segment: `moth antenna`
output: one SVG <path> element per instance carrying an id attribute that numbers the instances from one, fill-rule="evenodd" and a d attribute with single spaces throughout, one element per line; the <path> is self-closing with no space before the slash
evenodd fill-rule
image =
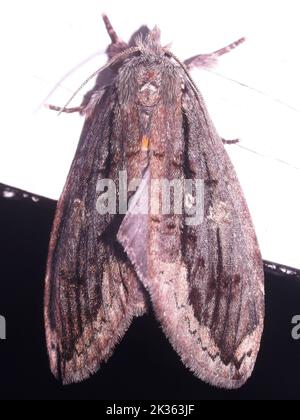
<path id="1" fill-rule="evenodd" d="M 55 85 L 44 99 L 36 109 L 36 111 L 37 111 L 48 102 L 49 99 L 52 95 L 65 80 L 79 68 L 93 59 L 97 56 L 103 53 L 104 53 L 104 51 L 100 51 L 92 54 L 79 64 L 75 66 L 64 75 Z M 110 37 L 113 43 L 123 42 L 122 41 L 118 36 L 115 31 L 107 15 L 103 14 L 102 17 L 105 24 L 105 26 Z"/>
<path id="2" fill-rule="evenodd" d="M 80 68 L 87 63 L 99 55 L 104 53 L 104 51 L 99 51 L 94 53 L 75 66 L 71 69 L 63 76 L 61 78 L 54 86 L 51 90 L 36 109 L 36 112 L 43 106 L 45 105 L 53 94 L 61 85 L 66 79 L 74 73 Z"/>
<path id="3" fill-rule="evenodd" d="M 253 149 L 240 144 L 237 144 L 237 147 L 252 153 L 258 156 L 269 159 L 273 161 L 275 161 L 283 165 L 285 165 L 295 170 L 299 171 L 300 169 L 300 167 L 294 165 L 286 161 L 276 157 L 265 154 L 264 154 Z"/>
<path id="4" fill-rule="evenodd" d="M 101 72 L 118 62 L 118 61 L 127 57 L 128 56 L 137 52 L 141 52 L 141 48 L 138 47 L 128 48 L 127 50 L 122 52 L 113 58 L 107 63 L 103 66 L 97 70 L 86 79 L 74 93 L 71 97 L 60 111 L 58 114 L 58 116 L 64 111 L 80 91 L 87 83 L 95 77 Z"/>
<path id="5" fill-rule="evenodd" d="M 204 68 L 202 69 L 217 76 L 226 80 L 234 83 L 240 86 L 248 89 L 253 91 L 258 94 L 268 98 L 272 101 L 275 102 L 292 110 L 295 112 L 299 113 L 300 111 L 299 109 L 280 99 L 271 95 L 266 92 L 256 88 L 250 85 L 248 85 L 235 79 L 229 77 L 217 72 L 217 71 L 208 68 Z"/>
<path id="6" fill-rule="evenodd" d="M 194 92 L 201 106 L 201 101 L 200 101 L 198 89 L 185 64 L 175 55 L 170 51 L 166 51 L 166 55 L 174 59 L 180 66 L 184 71 L 187 77 L 191 84 L 192 89 Z M 259 90 L 237 81 L 229 78 L 209 69 L 204 69 L 207 71 L 217 75 L 230 81 L 257 92 L 262 95 L 269 97 L 266 93 Z M 254 153 L 263 157 L 269 157 L 259 153 L 252 149 L 245 147 L 238 142 L 234 142 L 230 144 L 235 144 L 236 146 Z M 284 102 L 278 99 L 270 97 L 271 99 L 281 104 L 288 107 L 296 112 L 299 112 L 299 110 Z M 274 159 L 278 161 L 283 164 L 291 167 L 297 170 L 300 170 L 300 168 L 292 165 L 287 162 L 277 158 Z"/>
<path id="7" fill-rule="evenodd" d="M 110 37 L 113 44 L 117 43 L 121 41 L 122 41 L 118 36 L 111 23 L 107 15 L 105 14 L 103 14 L 102 17 L 107 31 Z"/>
<path id="8" fill-rule="evenodd" d="M 258 89 L 236 80 L 223 75 L 215 71 L 205 67 L 203 67 L 203 71 L 204 70 L 229 81 L 235 83 L 239 85 L 255 92 L 259 94 L 269 98 L 269 99 L 282 105 L 283 106 L 287 107 L 295 112 L 299 113 L 300 110 L 285 102 L 275 97 L 271 96 L 265 92 Z M 190 74 L 186 65 L 175 55 L 171 51 L 166 51 L 165 54 L 170 57 L 174 59 L 180 66 L 184 71 L 188 78 L 192 86 L 194 93 L 199 97 L 198 89 Z M 225 49 L 227 48 L 229 47 L 225 47 Z M 225 51 L 223 54 L 227 52 Z"/>
<path id="9" fill-rule="evenodd" d="M 170 51 L 166 50 L 165 53 L 168 56 L 174 59 L 184 71 L 187 77 L 191 84 L 192 89 L 194 92 L 200 104 L 199 92 L 197 87 L 194 81 L 189 72 L 187 67 L 175 54 Z"/>

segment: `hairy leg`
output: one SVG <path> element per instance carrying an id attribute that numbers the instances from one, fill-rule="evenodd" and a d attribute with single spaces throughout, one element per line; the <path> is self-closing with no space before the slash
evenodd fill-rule
<path id="1" fill-rule="evenodd" d="M 106 53 L 110 59 L 114 57 L 116 55 L 125 50 L 128 46 L 117 34 L 112 25 L 107 15 L 103 14 L 102 17 L 107 31 L 110 37 L 112 42 L 109 46 L 106 51 Z"/>
<path id="2" fill-rule="evenodd" d="M 82 106 L 71 108 L 65 108 L 48 104 L 45 104 L 45 107 L 51 110 L 58 111 L 56 112 L 63 113 L 76 113 L 76 112 L 80 113 L 82 112 L 84 108 Z"/>
<path id="3" fill-rule="evenodd" d="M 223 144 L 228 145 L 232 145 L 237 144 L 241 141 L 239 139 L 227 140 L 222 138 L 222 140 Z"/>
<path id="4" fill-rule="evenodd" d="M 235 42 L 210 54 L 203 54 L 197 55 L 188 59 L 184 61 L 184 63 L 189 70 L 195 67 L 202 68 L 200 67 L 208 68 L 213 67 L 217 62 L 219 57 L 229 52 L 234 49 L 245 41 L 245 38 L 241 38 Z"/>

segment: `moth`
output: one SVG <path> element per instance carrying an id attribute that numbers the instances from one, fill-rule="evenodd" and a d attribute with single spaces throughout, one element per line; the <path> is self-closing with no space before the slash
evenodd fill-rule
<path id="1" fill-rule="evenodd" d="M 211 54 L 199 55 L 182 62 L 166 47 L 161 46 L 159 29 L 142 26 L 127 43 L 118 37 L 107 17 L 103 17 L 111 42 L 107 50 L 108 63 L 91 76 L 96 78 L 95 87 L 86 94 L 81 105 L 75 108 L 48 106 L 61 112 L 77 112 L 86 117 L 78 147 L 62 194 L 58 204 L 51 237 L 47 265 L 45 293 L 45 324 L 48 351 L 52 373 L 65 384 L 82 381 L 97 371 L 110 356 L 135 317 L 145 314 L 151 305 L 166 336 L 184 364 L 200 379 L 218 387 L 233 389 L 241 387 L 252 374 L 260 345 L 264 320 L 264 277 L 262 259 L 249 211 L 233 166 L 211 120 L 202 97 L 189 74 L 190 68 L 211 66 L 221 55 L 240 45 L 243 39 Z M 154 179 L 179 180 L 203 180 L 203 217 L 200 224 L 186 224 L 188 210 L 178 214 L 141 212 L 141 204 Z M 127 184 L 134 179 L 141 180 L 136 190 L 131 191 L 127 210 L 123 212 L 99 214 L 99 201 L 105 192 L 96 187 L 103 180 L 111 180 L 116 186 L 117 196 L 122 195 L 118 176 L 122 171 L 127 173 Z M 184 200 L 193 203 L 193 195 L 189 194 Z"/>

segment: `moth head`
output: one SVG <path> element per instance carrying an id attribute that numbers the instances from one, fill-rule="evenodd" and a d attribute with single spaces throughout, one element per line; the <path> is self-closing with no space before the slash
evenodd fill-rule
<path id="1" fill-rule="evenodd" d="M 107 87 L 115 84 L 117 89 L 120 103 L 125 106 L 129 105 L 135 102 L 145 107 L 152 107 L 158 104 L 161 100 L 166 105 L 173 102 L 176 97 L 178 98 L 184 89 L 183 84 L 178 84 L 178 67 L 181 66 L 186 71 L 183 64 L 171 53 L 168 46 L 161 46 L 160 31 L 156 25 L 152 31 L 146 26 L 142 26 L 131 38 L 129 43 L 125 43 L 117 34 L 114 30 L 107 16 L 103 14 L 103 19 L 112 42 L 106 51 L 109 57 L 109 61 L 86 79 L 75 92 L 63 108 L 62 113 L 80 90 L 91 80 L 96 77 L 97 78 L 95 88 L 86 94 L 81 107 L 81 113 L 91 117 L 96 106 L 101 99 Z"/>
<path id="2" fill-rule="evenodd" d="M 125 106 L 130 106 L 134 104 L 147 108 L 155 107 L 161 102 L 166 106 L 173 102 L 181 95 L 181 85 L 177 70 L 168 57 L 148 51 L 142 50 L 139 55 L 127 61 L 119 70 L 116 82 L 118 93 L 120 103 Z"/>
<path id="3" fill-rule="evenodd" d="M 142 26 L 133 36 L 130 41 L 129 44 L 130 47 L 138 47 L 142 50 L 151 53 L 163 55 L 163 51 L 160 40 L 161 36 L 159 28 L 156 25 L 152 31 L 147 26 Z"/>

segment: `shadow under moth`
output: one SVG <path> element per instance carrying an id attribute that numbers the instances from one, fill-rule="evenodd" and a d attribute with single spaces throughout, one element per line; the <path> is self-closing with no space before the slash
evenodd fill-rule
<path id="1" fill-rule="evenodd" d="M 259 350 L 264 320 L 264 277 L 262 260 L 250 215 L 233 166 L 210 118 L 203 99 L 189 74 L 191 67 L 206 67 L 214 64 L 218 57 L 239 45 L 243 39 L 211 54 L 195 56 L 182 63 L 168 48 L 161 45 L 158 27 L 151 31 L 143 25 L 127 44 L 118 37 L 107 17 L 102 16 L 112 42 L 107 51 L 108 63 L 89 78 L 97 78 L 94 88 L 85 95 L 81 106 L 73 108 L 49 106 L 61 112 L 77 112 L 85 116 L 85 122 L 77 150 L 61 197 L 58 204 L 51 237 L 47 266 L 45 294 L 45 321 L 47 345 L 52 373 L 65 384 L 81 381 L 93 374 L 108 359 L 135 317 L 145 314 L 151 306 L 165 334 L 185 365 L 198 377 L 211 385 L 232 389 L 241 387 L 252 373 Z M 203 180 L 203 215 L 201 223 L 187 223 L 189 210 L 195 200 L 192 193 L 184 194 L 183 212 L 143 211 L 153 180 Z M 127 186 L 134 178 L 141 181 L 129 194 L 128 208 L 121 212 L 99 212 L 99 204 L 110 200 L 108 189 L 99 190 L 99 182 L 106 179 L 114 183 L 117 197 L 124 193 L 119 180 L 120 173 L 126 173 Z M 161 206 L 162 192 L 156 195 L 156 205 Z"/>

